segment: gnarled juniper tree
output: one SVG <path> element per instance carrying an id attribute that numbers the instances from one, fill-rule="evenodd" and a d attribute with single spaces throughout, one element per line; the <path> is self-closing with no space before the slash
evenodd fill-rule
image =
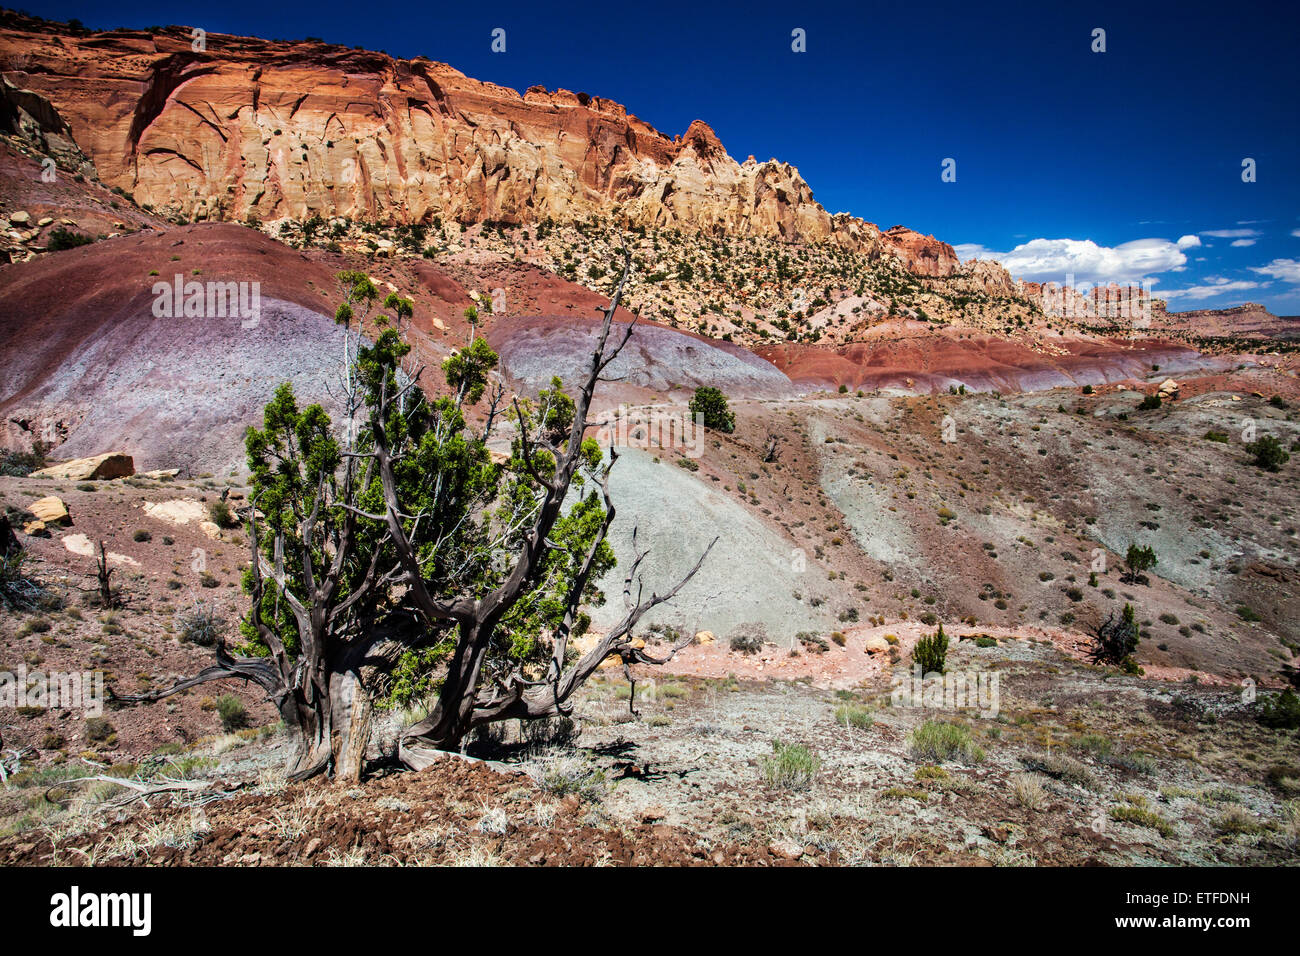
<path id="1" fill-rule="evenodd" d="M 571 643 L 590 623 L 582 608 L 603 601 L 595 582 L 616 563 L 608 535 L 615 515 L 608 479 L 618 456 L 586 436 L 592 398 L 603 373 L 630 339 L 634 325 L 613 336 L 613 318 L 630 270 L 630 258 L 604 318 L 586 373 L 570 395 L 557 379 L 532 402 L 516 398 L 504 409 L 505 387 L 491 375 L 498 359 L 481 337 L 442 363 L 449 394 L 430 399 L 421 388 L 422 370 L 400 332 L 413 306 L 394 294 L 385 298 L 372 345 L 361 339 L 360 328 L 379 296 L 365 273 L 340 273 L 346 295 L 336 317 L 345 327 L 341 428 L 317 404 L 300 409 L 288 384 L 280 387 L 265 411 L 263 429 L 250 429 L 246 442 L 253 489 L 247 520 L 253 559 L 244 577 L 252 606 L 242 625 L 245 641 L 234 655 L 219 641 L 214 665 L 173 687 L 122 701 L 152 701 L 211 680 L 236 677 L 260 685 L 276 705 L 296 744 L 288 770 L 295 779 L 326 771 L 353 780 L 362 772 L 373 706 L 433 695 L 429 715 L 401 733 L 399 757 L 417 769 L 444 751 L 458 749 L 471 729 L 503 719 L 540 719 L 569 712 L 571 695 L 611 655 L 629 663 L 663 663 L 633 641 L 633 628 L 649 609 L 672 598 L 697 573 L 710 549 L 667 592 L 644 594 L 640 572 L 646 553 L 635 546 L 624 577 L 624 616 L 580 656 Z M 494 461 L 486 443 L 495 425 L 513 429 L 511 454 Z M 485 421 L 474 429 L 465 414 L 486 398 Z M 686 634 L 667 657 L 691 639 Z"/>
<path id="2" fill-rule="evenodd" d="M 1093 663 L 1119 666 L 1128 673 L 1141 673 L 1140 669 L 1133 657 L 1140 642 L 1141 633 L 1132 604 L 1126 603 L 1118 617 L 1112 612 L 1100 626 L 1096 628 L 1093 646 L 1089 650 L 1089 657 Z"/>

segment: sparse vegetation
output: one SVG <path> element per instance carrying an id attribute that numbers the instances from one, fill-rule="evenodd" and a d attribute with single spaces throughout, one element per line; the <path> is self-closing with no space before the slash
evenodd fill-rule
<path id="1" fill-rule="evenodd" d="M 1260 437 L 1255 441 L 1246 445 L 1246 451 L 1253 456 L 1252 464 L 1256 467 L 1271 472 L 1278 472 L 1289 460 L 1290 456 L 1276 436 L 1266 435 Z"/>
<path id="2" fill-rule="evenodd" d="M 937 632 L 933 635 L 919 639 L 913 651 L 913 663 L 919 667 L 923 675 L 934 673 L 942 674 L 945 670 L 949 640 L 940 624 Z"/>
<path id="3" fill-rule="evenodd" d="M 225 630 L 225 624 L 218 612 L 216 605 L 207 601 L 198 601 L 191 610 L 178 614 L 179 638 L 183 641 L 206 647 L 214 646 Z"/>
<path id="4" fill-rule="evenodd" d="M 705 428 L 730 434 L 735 428 L 735 414 L 730 410 L 726 396 L 718 388 L 703 386 L 697 388 L 689 404 L 689 411 L 692 417 L 700 416 Z"/>
<path id="5" fill-rule="evenodd" d="M 808 789 L 821 766 L 821 760 L 805 746 L 797 744 L 788 744 L 778 740 L 773 740 L 773 755 L 760 759 L 760 769 L 763 777 L 768 786 L 782 789 L 797 790 Z"/>
<path id="6" fill-rule="evenodd" d="M 1270 695 L 1259 703 L 1258 721 L 1265 726 L 1276 729 L 1296 730 L 1300 728 L 1300 697 L 1290 688 L 1286 688 L 1281 693 Z"/>
<path id="7" fill-rule="evenodd" d="M 248 717 L 245 705 L 240 698 L 232 694 L 226 694 L 217 698 L 216 707 L 223 729 L 227 732 L 234 732 L 247 726 Z"/>
<path id="8" fill-rule="evenodd" d="M 1096 630 L 1093 646 L 1090 650 L 1090 659 L 1095 663 L 1118 666 L 1127 672 L 1134 673 L 1142 672 L 1132 657 L 1140 643 L 1141 633 L 1132 605 L 1127 603 L 1118 617 L 1112 612 Z"/>
<path id="9" fill-rule="evenodd" d="M 916 758 L 939 762 L 958 759 L 968 763 L 978 763 L 984 761 L 985 753 L 974 741 L 968 728 L 952 723 L 930 720 L 915 729 L 910 737 L 911 751 Z"/>

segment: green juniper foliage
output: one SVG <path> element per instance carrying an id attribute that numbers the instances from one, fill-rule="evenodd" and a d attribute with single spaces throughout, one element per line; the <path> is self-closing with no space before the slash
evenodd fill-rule
<path id="1" fill-rule="evenodd" d="M 704 386 L 696 389 L 694 396 L 689 404 L 689 411 L 693 418 L 697 415 L 702 415 L 704 426 L 713 430 L 731 434 L 735 428 L 735 414 L 729 410 L 728 402 L 725 395 L 717 388 Z"/>
<path id="2" fill-rule="evenodd" d="M 921 674 L 926 675 L 933 673 L 944 674 L 946 663 L 946 654 L 949 644 L 949 640 L 940 624 L 937 633 L 929 637 L 924 637 L 919 640 L 913 652 L 913 662 L 921 667 Z"/>
<path id="3" fill-rule="evenodd" d="M 310 607 L 303 555 L 308 550 L 319 568 L 334 556 L 349 503 L 342 484 L 346 457 L 363 460 L 375 451 L 373 420 L 388 398 L 408 388 L 405 402 L 389 402 L 382 424 L 389 447 L 404 449 L 393 465 L 403 529 L 415 550 L 426 585 L 437 600 L 487 592 L 505 582 L 528 527 L 539 487 L 532 474 L 554 474 L 555 455 L 515 437 L 509 461 L 493 463 L 483 434 L 468 426 L 465 412 L 483 399 L 498 357 L 481 337 L 442 363 L 448 394 L 429 399 L 409 384 L 409 345 L 401 340 L 400 320 L 411 316 L 410 302 L 391 294 L 382 305 L 399 319 L 398 329 L 382 318 L 372 346 L 356 336 L 355 372 L 360 404 L 351 422 L 352 442 L 319 405 L 300 406 L 289 383 L 280 386 L 265 409 L 263 427 L 248 430 L 246 444 L 255 508 L 264 515 L 258 543 L 267 565 L 282 567 L 283 586 Z M 361 639 L 381 628 L 391 630 L 402 645 L 370 689 L 379 707 L 396 707 L 428 698 L 438 687 L 437 672 L 455 648 L 456 630 L 416 627 L 399 590 L 383 576 L 399 562 L 386 531 L 384 494 L 377 471 L 362 464 L 355 502 L 357 546 L 350 551 L 339 598 L 343 633 Z M 566 595 L 605 519 L 604 503 L 592 479 L 602 465 L 602 451 L 592 438 L 582 445 L 586 475 L 575 475 L 576 498 L 552 529 L 549 548 L 533 584 L 500 620 L 484 665 L 485 680 L 519 669 L 535 678 L 543 675 L 551 650 L 546 639 L 563 617 Z M 518 414 L 554 447 L 563 451 L 574 418 L 574 403 L 557 377 L 535 402 L 519 399 Z M 344 326 L 359 325 L 379 296 L 365 273 L 340 273 L 347 292 L 335 319 Z M 260 605 L 262 622 L 274 628 L 289 655 L 299 654 L 299 632 L 292 613 L 276 588 L 266 588 Z M 594 607 L 604 600 L 594 583 L 616 564 L 613 549 L 606 540 L 598 546 L 584 601 Z M 243 653 L 264 656 L 270 652 L 250 619 L 242 622 Z M 321 487 L 329 503 L 310 526 L 303 513 Z M 571 634 L 584 633 L 590 618 L 582 613 Z M 254 593 L 252 568 L 244 571 L 245 590 Z M 302 539 L 301 528 L 311 526 L 310 540 Z"/>

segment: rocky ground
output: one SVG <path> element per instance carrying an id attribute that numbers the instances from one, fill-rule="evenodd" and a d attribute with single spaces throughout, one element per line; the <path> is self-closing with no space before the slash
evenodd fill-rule
<path id="1" fill-rule="evenodd" d="M 1262 729 L 1236 691 L 1146 682 L 1066 659 L 1046 641 L 1010 638 L 985 648 L 962 641 L 951 664 L 998 675 L 997 705 L 980 713 L 894 706 L 878 681 L 831 693 L 803 681 L 673 678 L 640 683 L 633 715 L 626 682 L 611 674 L 591 682 L 575 715 L 576 729 L 553 727 L 520 743 L 513 725 L 469 747 L 490 765 L 449 757 L 421 774 L 380 769 L 359 786 L 286 783 L 278 769 L 285 741 L 273 731 L 221 735 L 104 768 L 76 761 L 17 774 L 0 800 L 8 821 L 0 858 L 5 864 L 612 865 L 1082 865 L 1295 863 L 1300 845 L 1300 765 L 1295 764 L 1295 732 Z M 951 728 L 950 750 L 925 749 L 935 723 Z M 153 793 L 144 802 L 133 786 L 187 788 Z"/>
<path id="2" fill-rule="evenodd" d="M 1296 731 L 1261 726 L 1248 687 L 1267 699 L 1291 677 L 1296 648 L 1296 477 L 1252 467 L 1235 430 L 1244 421 L 1295 444 L 1294 395 L 1263 398 L 1293 382 L 1247 366 L 1148 412 L 1135 409 L 1145 385 L 1007 395 L 837 395 L 738 401 L 735 434 L 710 433 L 696 458 L 674 444 L 625 449 L 615 475 L 617 551 L 635 523 L 651 548 L 648 578 L 668 577 L 715 535 L 716 563 L 644 632 L 653 647 L 679 630 L 699 635 L 665 670 L 639 672 L 634 714 L 620 671 L 606 671 L 586 689 L 574 723 L 520 743 L 513 725 L 470 746 L 489 766 L 450 761 L 422 775 L 389 769 L 392 726 L 375 735 L 375 774 L 355 791 L 323 784 L 287 785 L 277 773 L 286 744 L 269 705 L 242 686 L 200 688 L 152 705 L 108 710 L 94 723 L 72 709 L 7 711 L 2 742 L 11 775 L 0 806 L 0 858 L 15 862 L 370 863 L 1196 863 L 1290 862 L 1296 854 Z M 117 693 L 142 693 L 199 670 L 210 655 L 187 622 L 197 606 L 214 609 L 229 640 L 245 602 L 237 583 L 248 549 L 241 530 L 211 523 L 220 500 L 239 510 L 247 490 L 231 476 L 98 479 L 0 478 L 0 494 L 20 529 L 38 498 L 58 496 L 71 519 L 24 541 L 48 596 L 40 609 L 4 615 L 0 671 L 101 669 Z M 977 708 L 926 707 L 890 697 L 909 672 L 912 647 L 943 623 L 951 639 L 949 671 L 999 683 Z M 1125 602 L 1134 603 L 1145 634 L 1137 655 L 1141 677 L 1087 665 L 1090 628 Z M 1161 561 L 1145 583 L 1120 580 L 1122 553 L 1131 540 L 1152 545 Z M 98 607 L 93 553 L 105 541 L 121 607 Z M 163 782 L 183 788 L 134 799 Z"/>

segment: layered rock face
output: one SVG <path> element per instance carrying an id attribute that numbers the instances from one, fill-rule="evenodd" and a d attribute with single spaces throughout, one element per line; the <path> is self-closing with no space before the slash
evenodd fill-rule
<path id="1" fill-rule="evenodd" d="M 13 19 L 0 33 L 0 59 L 23 66 L 12 79 L 52 103 L 106 184 L 124 189 L 138 202 L 196 219 L 307 218 L 316 215 L 415 223 L 437 215 L 463 222 L 569 220 L 595 213 L 646 226 L 807 242 L 834 240 L 864 251 L 878 246 L 879 230 L 861 220 L 839 231 L 794 167 L 777 161 L 736 163 L 705 123 L 696 120 L 682 137 L 668 137 L 608 100 L 536 87 L 523 93 L 468 78 L 448 65 L 313 43 L 284 43 L 209 34 L 201 52 L 181 30 L 42 36 Z"/>
<path id="2" fill-rule="evenodd" d="M 18 14 L 0 14 L 0 64 L 9 67 L 6 102 L 40 105 L 47 125 L 88 158 L 87 172 L 159 213 L 195 220 L 305 220 L 317 215 L 389 223 L 501 221 L 514 224 L 580 220 L 594 214 L 632 227 L 679 228 L 688 233 L 834 245 L 876 261 L 883 257 L 924 278 L 959 281 L 952 289 L 1013 295 L 1011 279 L 996 263 L 964 268 L 950 245 L 899 225 L 887 231 L 849 214 L 827 214 L 795 167 L 775 160 L 736 162 L 706 123 L 696 120 L 682 136 L 669 137 L 605 98 L 534 87 L 524 93 L 470 78 L 445 64 L 310 42 L 285 42 L 209 34 L 197 45 L 188 30 L 80 32 Z"/>
<path id="3" fill-rule="evenodd" d="M 931 277 L 944 277 L 952 275 L 960 270 L 960 261 L 952 246 L 936 239 L 932 236 L 925 236 L 902 225 L 896 225 L 882 234 L 884 239 L 913 274 Z"/>

